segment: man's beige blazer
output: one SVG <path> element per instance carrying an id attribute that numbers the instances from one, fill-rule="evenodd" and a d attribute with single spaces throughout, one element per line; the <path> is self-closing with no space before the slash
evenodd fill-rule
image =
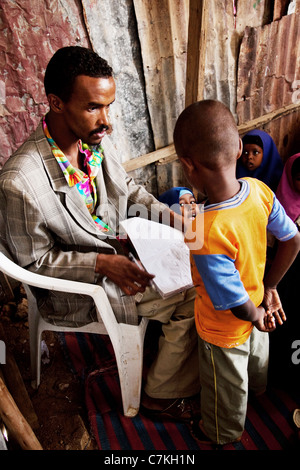
<path id="1" fill-rule="evenodd" d="M 137 204 L 147 208 L 155 218 L 163 206 L 141 186 L 136 184 L 125 172 L 108 137 L 103 138 L 104 158 L 97 177 L 98 201 L 97 215 L 111 227 L 112 231 L 108 236 L 98 230 L 76 187 L 69 187 L 61 170 L 52 153 L 40 123 L 37 129 L 28 139 L 8 160 L 1 171 L 0 184 L 1 239 L 8 247 L 14 260 L 23 267 L 40 274 L 91 283 L 100 282 L 106 290 L 118 320 L 132 322 L 137 321 L 133 298 L 124 298 L 119 288 L 107 279 L 97 279 L 95 268 L 97 252 L 108 253 L 122 252 L 121 246 L 116 237 L 119 221 L 127 218 L 129 208 L 134 209 Z M 88 322 L 95 318 L 92 300 L 81 296 L 39 290 L 35 292 L 42 314 L 52 322 L 68 324 L 79 324 Z"/>

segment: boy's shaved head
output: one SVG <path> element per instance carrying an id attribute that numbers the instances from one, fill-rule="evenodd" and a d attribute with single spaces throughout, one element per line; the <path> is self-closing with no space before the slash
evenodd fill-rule
<path id="1" fill-rule="evenodd" d="M 233 116 L 231 112 L 225 105 L 218 101 L 212 100 L 204 100 L 192 104 L 185 109 L 180 115 L 177 121 L 174 132 L 174 144 L 178 157 L 188 157 L 192 159 L 197 159 L 200 163 L 208 168 L 214 169 L 231 163 L 236 160 L 240 147 L 238 130 Z"/>

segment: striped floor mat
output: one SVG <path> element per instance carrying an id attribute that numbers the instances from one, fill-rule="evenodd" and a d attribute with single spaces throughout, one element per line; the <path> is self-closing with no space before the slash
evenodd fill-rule
<path id="1" fill-rule="evenodd" d="M 81 378 L 84 388 L 85 401 L 92 431 L 95 437 L 99 449 L 106 450 L 192 451 L 207 450 L 214 450 L 211 446 L 198 444 L 185 424 L 168 421 L 154 421 L 139 414 L 134 418 L 127 418 L 123 416 L 118 374 L 111 343 L 108 336 L 68 333 L 60 335 L 62 344 L 73 371 Z M 226 450 L 293 450 L 298 448 L 297 429 L 293 422 L 293 412 L 295 408 L 300 408 L 300 390 L 291 393 L 277 387 L 271 387 L 266 393 L 258 398 L 250 397 L 249 402 L 245 430 L 241 442 L 222 447 Z M 145 346 L 145 371 L 154 354 L 147 346 L 147 336 Z"/>

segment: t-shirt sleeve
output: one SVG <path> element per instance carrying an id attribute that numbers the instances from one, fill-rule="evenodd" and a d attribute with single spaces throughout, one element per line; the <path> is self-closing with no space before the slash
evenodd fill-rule
<path id="1" fill-rule="evenodd" d="M 274 194 L 273 206 L 270 214 L 267 227 L 268 231 L 274 235 L 279 241 L 286 241 L 292 238 L 296 235 L 298 230 L 296 225 L 287 215 L 283 207 L 276 197 Z"/>
<path id="2" fill-rule="evenodd" d="M 235 266 L 234 260 L 228 256 L 223 254 L 211 254 L 201 255 L 193 254 L 193 259 L 196 267 L 201 277 L 208 295 L 216 310 L 226 310 L 243 304 L 249 299 L 249 295 L 245 289 L 240 277 L 239 273 Z"/>

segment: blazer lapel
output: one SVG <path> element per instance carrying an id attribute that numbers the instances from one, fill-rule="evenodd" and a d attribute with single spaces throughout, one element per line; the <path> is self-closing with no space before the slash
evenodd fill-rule
<path id="1" fill-rule="evenodd" d="M 66 208 L 72 216 L 85 231 L 87 231 L 100 238 L 115 238 L 115 234 L 113 231 L 109 232 L 101 232 L 96 226 L 76 186 L 69 187 L 63 174 L 61 169 L 51 151 L 51 149 L 45 136 L 41 124 L 37 127 L 37 140 L 36 142 L 40 152 L 45 169 L 49 177 L 49 181 L 56 193 L 61 193 L 62 197 L 60 199 L 63 201 Z"/>

